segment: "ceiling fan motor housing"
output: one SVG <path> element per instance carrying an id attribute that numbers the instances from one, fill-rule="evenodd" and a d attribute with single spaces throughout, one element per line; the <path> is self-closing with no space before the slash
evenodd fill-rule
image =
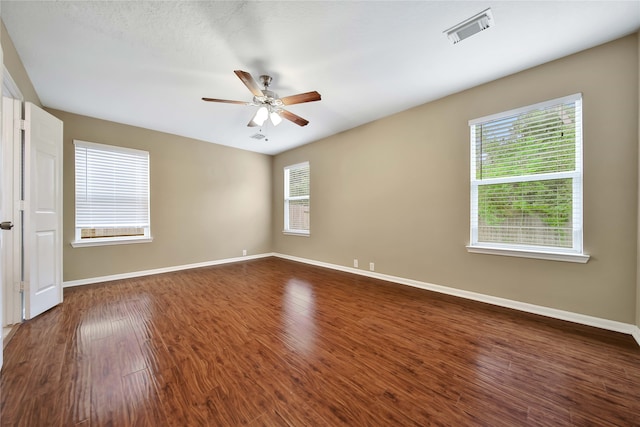
<path id="1" fill-rule="evenodd" d="M 284 105 L 280 98 L 279 98 L 277 93 L 267 89 L 262 90 L 264 96 L 260 97 L 256 96 L 255 95 L 253 99 L 256 104 L 267 104 L 276 107 L 280 107 Z"/>

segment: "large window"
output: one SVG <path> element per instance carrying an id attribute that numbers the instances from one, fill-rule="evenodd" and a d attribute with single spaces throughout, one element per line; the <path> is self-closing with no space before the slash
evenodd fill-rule
<path id="1" fill-rule="evenodd" d="M 581 95 L 577 94 L 469 121 L 471 141 L 471 240 L 470 251 L 497 253 L 584 262 L 588 259 L 583 253 L 582 230 L 582 122 Z"/>
<path id="2" fill-rule="evenodd" d="M 309 162 L 288 166 L 284 168 L 284 232 L 294 234 L 309 235 L 310 225 L 310 171 Z"/>
<path id="3" fill-rule="evenodd" d="M 74 246 L 128 243 L 150 241 L 149 186 L 149 152 L 75 140 L 75 151 L 76 216 L 75 221 L 76 233 Z"/>

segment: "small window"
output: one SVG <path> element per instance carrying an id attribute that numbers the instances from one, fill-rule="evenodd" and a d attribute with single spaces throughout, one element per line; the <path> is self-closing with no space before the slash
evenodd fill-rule
<path id="1" fill-rule="evenodd" d="M 556 253 L 583 256 L 582 175 L 582 96 L 578 94 L 470 121 L 471 145 L 471 241 L 469 249 L 480 248 L 520 252 L 525 257 L 529 253 Z"/>
<path id="2" fill-rule="evenodd" d="M 75 148 L 75 174 L 76 196 L 75 240 L 72 246 L 86 246 L 127 243 L 150 241 L 149 186 L 149 153 L 145 151 L 74 140 Z"/>
<path id="3" fill-rule="evenodd" d="M 284 232 L 294 234 L 309 235 L 310 229 L 310 170 L 309 163 L 307 162 L 290 166 L 284 167 Z"/>

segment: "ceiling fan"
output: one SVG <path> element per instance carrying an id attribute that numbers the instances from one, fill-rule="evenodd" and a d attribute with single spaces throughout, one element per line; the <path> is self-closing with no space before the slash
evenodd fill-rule
<path id="1" fill-rule="evenodd" d="M 268 117 L 274 126 L 277 126 L 284 118 L 300 126 L 308 125 L 309 121 L 283 108 L 290 105 L 321 100 L 321 96 L 318 92 L 314 91 L 289 96 L 281 98 L 274 92 L 268 89 L 273 77 L 266 75 L 261 75 L 260 80 L 265 89 L 261 89 L 250 73 L 240 70 L 233 71 L 253 94 L 253 100 L 249 102 L 209 98 L 203 97 L 204 101 L 258 106 L 260 107 L 247 126 L 262 126 Z"/>

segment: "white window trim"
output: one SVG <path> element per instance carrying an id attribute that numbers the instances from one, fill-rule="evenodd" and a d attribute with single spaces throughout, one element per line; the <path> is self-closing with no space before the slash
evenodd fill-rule
<path id="1" fill-rule="evenodd" d="M 70 243 L 73 248 L 90 247 L 98 246 L 119 245 L 126 244 L 149 243 L 153 242 L 153 237 L 139 236 L 141 237 L 125 237 L 103 238 L 86 239 L 79 241 L 80 240 L 75 240 Z"/>
<path id="2" fill-rule="evenodd" d="M 481 181 L 483 185 L 520 181 L 520 182 L 564 178 L 573 178 L 574 192 L 578 191 L 582 196 L 580 200 L 573 199 L 574 207 L 573 212 L 580 212 L 581 218 L 579 230 L 574 230 L 573 238 L 574 246 L 566 249 L 555 247 L 505 244 L 478 242 L 478 215 L 472 215 L 476 208 L 479 182 L 475 177 L 476 169 L 476 149 L 474 133 L 470 131 L 471 162 L 470 160 L 471 194 L 470 205 L 471 213 L 470 242 L 466 247 L 468 252 L 485 254 L 581 263 L 586 263 L 591 257 L 583 252 L 583 238 L 584 218 L 582 212 L 582 200 L 584 196 L 582 186 L 583 168 L 583 147 L 582 126 L 578 131 L 580 138 L 580 143 L 576 145 L 576 171 L 542 174 L 531 176 L 485 179 Z M 542 109 L 559 104 L 578 101 L 582 101 L 582 94 L 578 93 L 563 97 L 470 120 L 468 124 L 471 129 L 475 125 L 524 113 L 536 109 Z"/>
<path id="3" fill-rule="evenodd" d="M 306 230 L 301 230 L 297 231 L 291 230 L 284 230 L 281 232 L 285 235 L 298 236 L 306 237 L 310 237 L 310 232 Z"/>
<path id="4" fill-rule="evenodd" d="M 143 229 L 145 233 L 143 236 L 132 236 L 112 237 L 85 239 L 81 239 L 80 235 L 81 231 L 76 225 L 74 220 L 74 240 L 69 243 L 74 248 L 131 244 L 146 243 L 150 243 L 154 240 L 151 234 L 151 219 L 149 216 L 149 225 Z M 133 153 L 144 153 L 150 155 L 147 151 L 124 147 L 97 143 L 80 140 L 74 140 L 74 146 L 78 145 L 86 147 L 92 147 L 112 152 Z M 150 194 L 149 195 L 148 207 L 150 215 Z M 150 175 L 149 177 L 149 193 L 151 190 Z M 75 148 L 74 150 L 74 166 L 75 164 Z M 75 186 L 75 171 L 74 173 L 74 188 Z M 75 215 L 75 202 L 74 204 L 74 217 Z M 150 164 L 149 169 L 150 172 Z"/>
<path id="5" fill-rule="evenodd" d="M 288 214 L 289 208 L 288 204 L 290 200 L 308 200 L 310 206 L 310 194 L 307 196 L 302 196 L 286 197 L 289 193 L 289 181 L 287 178 L 287 171 L 290 169 L 295 169 L 304 166 L 308 167 L 310 171 L 310 164 L 308 161 L 286 166 L 283 168 L 284 176 L 284 228 L 282 232 L 285 235 L 309 237 L 310 235 L 310 230 L 289 229 L 289 218 Z"/>
<path id="6" fill-rule="evenodd" d="M 472 246 L 470 245 L 466 246 L 468 253 L 476 253 L 494 255 L 529 258 L 545 260 L 570 262 L 579 263 L 585 263 L 590 259 L 589 255 L 583 254 L 558 252 L 554 252 L 555 248 L 551 248 L 548 250 L 534 250 L 527 246 L 523 246 L 522 248 L 510 247 L 509 248 L 485 244 Z"/>

